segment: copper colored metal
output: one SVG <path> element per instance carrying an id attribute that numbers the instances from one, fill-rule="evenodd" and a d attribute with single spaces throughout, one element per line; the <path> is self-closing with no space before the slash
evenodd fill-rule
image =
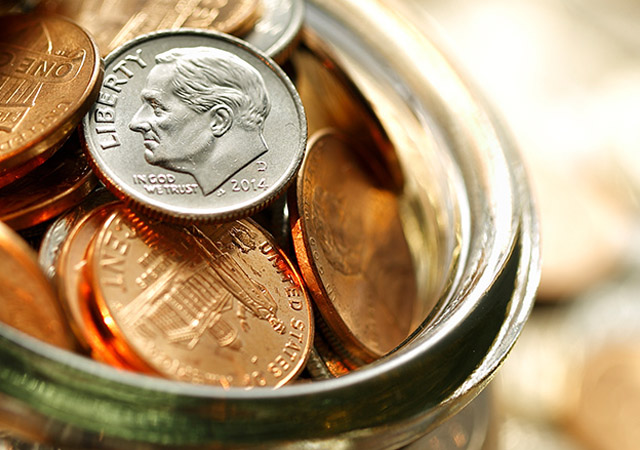
<path id="1" fill-rule="evenodd" d="M 85 256 L 90 243 L 100 229 L 105 220 L 115 208 L 115 203 L 111 203 L 96 208 L 80 218 L 71 230 L 60 247 L 55 267 L 57 282 L 58 294 L 71 327 L 79 341 L 85 348 L 90 349 L 92 353 L 101 351 L 103 344 L 103 340 L 99 335 L 92 320 L 88 306 L 87 289 L 83 281 L 83 273 L 86 263 Z"/>
<path id="2" fill-rule="evenodd" d="M 353 144 L 334 132 L 329 131 L 314 135 L 298 179 L 297 192 L 297 208 L 299 216 L 293 227 L 294 246 L 302 274 L 316 304 L 328 327 L 354 356 L 366 362 L 385 354 L 401 343 L 410 333 L 416 301 L 416 281 L 411 258 L 400 220 L 396 195 L 378 182 L 359 160 Z"/>
<path id="3" fill-rule="evenodd" d="M 32 227 L 49 219 L 78 204 L 90 193 L 97 183 L 97 179 L 91 171 L 77 138 L 73 138 L 64 145 L 54 156 L 22 178 L 0 189 L 0 219 L 16 230 Z"/>
<path id="4" fill-rule="evenodd" d="M 313 335 L 313 321 L 310 306 L 300 279 L 287 259 L 278 249 L 272 238 L 252 221 L 242 220 L 216 225 L 175 227 L 123 211 L 116 211 L 108 219 L 93 243 L 88 254 L 88 279 L 104 322 L 116 339 L 123 341 L 150 367 L 166 377 L 197 383 L 205 383 L 229 387 L 280 386 L 292 379 L 304 368 Z"/>
<path id="5" fill-rule="evenodd" d="M 68 350 L 73 350 L 76 346 L 52 288 L 37 264 L 34 252 L 17 234 L 0 221 L 0 321 L 38 339 Z"/>
<path id="6" fill-rule="evenodd" d="M 7 15 L 0 18 L 0 186 L 7 184 L 42 163 L 56 150 L 73 130 L 97 96 L 102 76 L 102 67 L 97 48 L 93 40 L 84 30 L 65 18 L 54 16 L 22 15 Z"/>
<path id="7" fill-rule="evenodd" d="M 106 55 L 127 41 L 146 33 L 167 29 L 192 28 L 211 29 L 240 36 L 249 31 L 261 15 L 260 0 L 235 0 L 231 1 L 199 0 L 92 0 L 85 1 L 75 0 L 55 0 L 45 2 L 38 8 L 42 11 L 53 12 L 70 17 L 86 28 L 95 37 L 102 55 Z"/>

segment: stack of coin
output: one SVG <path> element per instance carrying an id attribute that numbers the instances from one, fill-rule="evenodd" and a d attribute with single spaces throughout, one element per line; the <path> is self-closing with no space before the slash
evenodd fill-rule
<path id="1" fill-rule="evenodd" d="M 79 142 L 75 137 L 51 160 L 0 190 L 0 218 L 18 230 L 51 220 L 40 247 L 40 265 L 51 282 L 75 342 L 66 346 L 119 368 L 184 381 L 228 387 L 279 387 L 305 372 L 315 379 L 342 376 L 393 351 L 411 333 L 417 311 L 416 277 L 398 206 L 401 178 L 392 168 L 380 167 L 391 159 L 389 148 L 376 148 L 381 139 L 358 139 L 350 126 L 323 129 L 324 120 L 309 122 L 294 83 L 272 58 L 283 64 L 293 48 L 302 21 L 301 1 L 232 2 L 226 10 L 196 4 L 185 9 L 172 2 L 138 2 L 135 14 L 128 14 L 129 3 L 107 8 L 102 2 L 44 2 L 39 10 L 69 14 L 95 34 L 104 60 L 104 79 L 82 123 Z M 211 29 L 243 34 L 247 41 Z M 328 117 L 332 112 L 314 110 L 314 117 Z M 307 142 L 307 129 L 318 130 Z M 356 122 L 371 124 L 360 116 Z"/>
<path id="2" fill-rule="evenodd" d="M 0 18 L 0 141 L 0 220 L 5 221 L 16 229 L 29 228 L 45 221 L 78 202 L 95 184 L 95 179 L 89 171 L 77 141 L 64 144 L 97 96 L 103 71 L 97 47 L 90 35 L 73 22 L 59 16 L 10 14 Z"/>

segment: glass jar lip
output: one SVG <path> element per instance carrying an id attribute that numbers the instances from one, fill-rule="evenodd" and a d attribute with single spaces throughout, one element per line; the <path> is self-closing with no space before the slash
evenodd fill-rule
<path id="1" fill-rule="evenodd" d="M 484 114 L 480 125 L 490 127 L 497 153 L 503 152 L 504 159 L 488 161 L 486 167 L 480 167 L 489 181 L 493 164 L 503 164 L 499 169 L 505 183 L 506 192 L 498 192 L 499 186 L 492 186 L 493 193 L 502 195 L 500 200 L 509 202 L 508 212 L 502 211 L 500 225 L 508 228 L 494 244 L 491 267 L 483 274 L 482 284 L 471 285 L 464 303 L 445 314 L 434 324 L 423 323 L 417 332 L 390 355 L 340 378 L 284 386 L 278 389 L 259 388 L 248 390 L 240 388 L 224 389 L 220 387 L 189 384 L 122 371 L 40 342 L 8 327 L 0 325 L 0 346 L 27 363 L 44 377 L 52 366 L 60 370 L 51 377 L 62 377 L 75 374 L 81 375 L 89 382 L 103 382 L 115 388 L 132 389 L 186 399 L 196 399 L 201 404 L 235 401 L 261 405 L 290 400 L 355 398 L 360 395 L 374 394 L 386 389 L 398 389 L 396 383 L 401 383 L 408 367 L 412 367 L 412 373 L 425 369 L 446 343 L 462 336 L 469 340 L 475 336 L 461 335 L 460 328 L 474 322 L 476 326 L 486 315 L 485 311 L 502 302 L 494 312 L 497 316 L 503 312 L 502 321 L 496 329 L 488 353 L 479 358 L 478 367 L 471 368 L 459 385 L 447 387 L 432 404 L 413 405 L 414 413 L 424 416 L 433 414 L 438 404 L 452 406 L 455 400 L 462 399 L 467 402 L 482 388 L 505 358 L 520 332 L 532 306 L 535 291 L 539 278 L 539 251 L 536 220 L 531 203 L 524 172 L 507 136 L 503 133 L 494 113 L 483 103 L 474 104 Z M 357 0 L 332 1 L 315 0 L 306 7 L 317 17 L 342 15 L 347 25 L 353 25 L 357 19 L 350 18 L 349 13 L 355 11 L 369 19 L 358 26 L 376 25 L 382 27 L 376 15 L 381 10 L 393 17 L 390 8 L 377 5 L 369 11 Z M 513 276 L 513 285 L 508 298 L 499 298 L 498 294 L 487 295 L 487 290 L 507 275 Z M 412 28 L 402 29 L 392 20 L 391 25 L 381 31 L 386 37 L 409 35 Z M 467 276 L 473 270 L 473 252 L 462 262 Z M 447 66 L 448 73 L 458 73 L 458 69 Z M 461 89 L 466 89 L 467 84 L 457 79 L 462 85 Z M 337 11 L 348 5 L 348 12 Z M 477 96 L 471 94 L 470 99 L 477 102 Z M 394 406 L 394 411 L 400 411 L 401 406 Z M 460 286 L 459 296 L 465 294 Z M 440 63 L 449 61 L 441 57 Z"/>
<path id="2" fill-rule="evenodd" d="M 120 382 L 133 386 L 161 391 L 178 393 L 200 397 L 229 399 L 253 397 L 262 398 L 279 397 L 286 394 L 293 395 L 320 393 L 336 388 L 347 388 L 352 384 L 364 383 L 386 371 L 395 369 L 412 359 L 422 357 L 424 353 L 428 353 L 433 342 L 442 338 L 442 330 L 430 328 L 426 330 L 429 337 L 422 339 L 419 345 L 406 344 L 400 348 L 402 355 L 397 352 L 365 367 L 340 378 L 315 381 L 310 384 L 295 384 L 284 386 L 276 390 L 270 389 L 254 389 L 250 390 L 234 387 L 227 389 L 215 386 L 210 386 L 174 381 L 120 370 L 75 354 L 70 353 L 34 339 L 10 328 L 0 324 L 0 336 L 40 357 L 50 359 L 79 371 L 115 382 Z M 442 324 L 449 329 L 458 325 L 477 305 L 478 299 L 469 299 L 462 309 L 458 310 Z M 535 281 L 536 277 L 534 268 L 531 279 Z M 523 310 L 527 310 L 529 305 L 523 304 Z M 531 214 L 531 220 L 535 220 Z"/>

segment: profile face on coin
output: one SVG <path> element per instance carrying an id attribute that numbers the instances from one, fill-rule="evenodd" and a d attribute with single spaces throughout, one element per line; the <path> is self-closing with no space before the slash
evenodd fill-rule
<path id="1" fill-rule="evenodd" d="M 232 37 L 211 32 L 183 30 L 146 35 L 114 51 L 107 59 L 105 80 L 97 102 L 84 121 L 84 134 L 89 156 L 99 176 L 116 195 L 153 215 L 180 220 L 221 220 L 250 214 L 269 203 L 290 183 L 301 162 L 306 142 L 306 118 L 297 92 L 285 74 L 265 56 Z"/>
<path id="2" fill-rule="evenodd" d="M 210 194 L 229 178 L 252 161 L 268 151 L 262 132 L 263 125 L 270 109 L 270 104 L 264 81 L 258 71 L 238 57 L 229 52 L 207 47 L 173 49 L 156 56 L 156 66 L 150 71 L 141 94 L 142 104 L 129 123 L 129 128 L 140 133 L 144 139 L 145 159 L 150 164 L 178 172 L 191 174 L 205 196 Z M 226 168 L 221 169 L 219 165 L 226 164 Z"/>

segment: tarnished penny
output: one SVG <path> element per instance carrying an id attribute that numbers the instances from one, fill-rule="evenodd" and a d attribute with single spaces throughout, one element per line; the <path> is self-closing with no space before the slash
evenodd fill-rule
<path id="1" fill-rule="evenodd" d="M 294 86 L 282 70 L 269 59 L 241 41 L 223 34 L 193 30 L 179 30 L 146 35 L 121 47 L 106 59 L 105 79 L 98 99 L 83 121 L 83 131 L 90 160 L 98 175 L 114 194 L 150 215 L 178 222 L 194 220 L 217 221 L 249 215 L 270 203 L 293 179 L 302 160 L 306 142 L 306 120 L 303 108 Z"/>
<path id="2" fill-rule="evenodd" d="M 178 380 L 231 387 L 280 386 L 295 377 L 304 367 L 311 344 L 313 321 L 310 306 L 300 279 L 287 259 L 278 249 L 270 236 L 249 219 L 216 225 L 177 227 L 141 218 L 130 213 L 114 212 L 93 243 L 88 256 L 89 280 L 105 323 L 119 339 L 126 341 L 139 357 L 160 374 Z"/>
<path id="3" fill-rule="evenodd" d="M 251 31 L 244 35 L 243 39 L 263 51 L 281 64 L 285 61 L 297 43 L 299 34 L 301 30 L 304 17 L 304 0 L 262 0 L 262 14 Z"/>
<path id="4" fill-rule="evenodd" d="M 62 212 L 81 202 L 97 184 L 97 178 L 93 175 L 77 138 L 74 136 L 51 158 L 22 178 L 0 189 L 0 220 L 17 230 L 34 226 L 56 216 Z"/>
<path id="5" fill-rule="evenodd" d="M 349 352 L 366 362 L 385 354 L 401 343 L 409 335 L 416 301 L 416 281 L 412 261 L 399 217 L 397 199 L 391 191 L 383 188 L 359 160 L 352 144 L 334 132 L 327 131 L 313 136 L 298 179 L 297 190 L 297 207 L 299 216 L 293 227 L 294 246 L 302 274 L 315 302 L 327 325 Z"/>
<path id="6" fill-rule="evenodd" d="M 37 264 L 35 252 L 14 232 L 7 226 L 0 221 L 0 321 L 36 338 L 59 347 L 71 350 L 75 349 L 75 344 L 60 307 L 52 288 Z"/>
<path id="7" fill-rule="evenodd" d="M 0 186 L 15 180 L 17 175 L 22 175 L 43 162 L 53 153 L 76 126 L 96 97 L 102 75 L 102 68 L 96 45 L 86 32 L 69 20 L 56 16 L 20 15 L 0 16 Z"/>
<path id="8" fill-rule="evenodd" d="M 91 32 L 97 41 L 102 55 L 106 55 L 119 46 L 132 39 L 144 34 L 165 29 L 192 28 L 211 29 L 240 36 L 250 30 L 260 15 L 260 0 L 87 0 L 58 0 L 45 2 L 40 6 L 40 10 L 49 12 L 53 11 L 72 18 Z"/>

